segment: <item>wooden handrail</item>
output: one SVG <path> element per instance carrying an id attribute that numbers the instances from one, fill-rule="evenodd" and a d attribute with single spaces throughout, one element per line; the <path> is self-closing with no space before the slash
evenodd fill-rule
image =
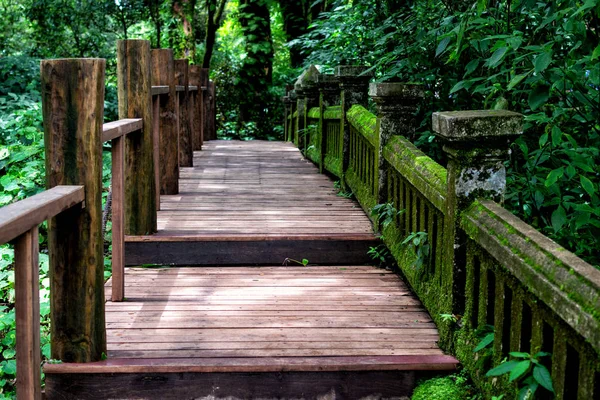
<path id="1" fill-rule="evenodd" d="M 15 277 L 15 298 L 16 332 L 18 339 L 16 343 L 17 365 L 17 392 L 18 398 L 29 399 L 41 399 L 40 370 L 41 359 L 40 340 L 39 268 L 39 258 L 38 225 L 44 221 L 57 215 L 74 206 L 84 202 L 85 196 L 83 186 L 57 186 L 39 194 L 0 208 L 0 245 L 14 239 L 15 265 L 14 269 Z"/>
<path id="2" fill-rule="evenodd" d="M 103 124 L 103 131 L 102 138 L 103 142 L 109 141 L 135 131 L 139 130 L 143 128 L 143 120 L 140 118 L 133 119 L 123 119 Z"/>
<path id="3" fill-rule="evenodd" d="M 0 208 L 0 244 L 3 244 L 30 230 L 46 220 L 75 205 L 84 202 L 84 190 L 83 186 L 57 186 L 39 194 Z"/>
<path id="4" fill-rule="evenodd" d="M 152 96 L 155 96 L 163 94 L 168 94 L 169 92 L 169 86 L 167 85 L 154 85 L 156 86 L 152 86 L 151 92 Z"/>

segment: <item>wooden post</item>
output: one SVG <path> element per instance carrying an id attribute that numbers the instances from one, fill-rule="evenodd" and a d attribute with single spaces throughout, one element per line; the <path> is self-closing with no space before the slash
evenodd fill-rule
<path id="1" fill-rule="evenodd" d="M 203 139 L 202 136 L 202 127 L 201 112 L 202 108 L 201 95 L 201 67 L 194 65 L 190 66 L 189 81 L 190 85 L 196 86 L 197 90 L 190 93 L 190 98 L 192 137 L 193 150 L 198 151 L 202 150 Z"/>
<path id="2" fill-rule="evenodd" d="M 111 169 L 112 177 L 112 291 L 111 300 L 114 302 L 123 301 L 124 295 L 124 238 L 125 216 L 124 212 L 125 196 L 125 176 L 124 172 L 125 168 L 124 160 L 125 148 L 125 141 L 123 135 L 112 140 L 111 149 L 111 156 L 112 165 Z"/>
<path id="3" fill-rule="evenodd" d="M 209 97 L 209 106 L 207 118 L 208 118 L 208 124 L 209 136 L 211 140 L 217 140 L 216 129 L 216 105 L 215 86 L 213 81 L 209 81 L 208 89 Z"/>
<path id="4" fill-rule="evenodd" d="M 193 167 L 193 153 L 191 129 L 189 95 L 189 65 L 187 59 L 176 59 L 174 64 L 176 84 L 183 87 L 183 91 L 178 91 L 179 107 L 179 167 Z"/>
<path id="5" fill-rule="evenodd" d="M 159 99 L 160 117 L 158 122 L 159 128 L 159 171 L 160 193 L 166 195 L 171 195 L 178 194 L 179 165 L 178 134 L 177 127 L 178 116 L 176 109 L 177 95 L 175 81 L 173 51 L 170 49 L 156 49 L 152 51 L 152 85 L 158 85 L 169 86 L 169 94 L 158 95 Z"/>
<path id="6" fill-rule="evenodd" d="M 154 163 L 153 159 L 154 153 L 152 125 L 151 70 L 150 42 L 145 40 L 118 40 L 117 45 L 117 64 L 118 86 L 119 118 L 143 118 L 143 130 L 127 135 L 125 142 L 125 233 L 129 235 L 147 235 L 156 232 L 157 226 Z"/>
<path id="7" fill-rule="evenodd" d="M 203 142 L 205 141 L 212 140 L 209 136 L 209 124 L 208 113 L 210 97 L 209 94 L 209 69 L 202 68 L 200 72 L 200 87 L 202 95 L 201 100 L 202 106 L 201 110 L 202 132 Z"/>
<path id="8" fill-rule="evenodd" d="M 102 187 L 102 145 L 105 59 L 61 59 L 41 61 L 41 72 L 47 187 L 51 188 L 58 185 L 84 185 L 85 195 L 85 207 L 75 206 L 50 219 L 48 225 L 48 245 L 50 265 L 51 303 L 51 341 L 52 358 L 68 362 L 84 362 L 99 361 L 106 349 L 104 302 L 104 276 L 101 197 Z"/>
<path id="9" fill-rule="evenodd" d="M 17 373 L 17 398 L 29 400 L 41 399 L 41 383 L 40 366 L 41 362 L 40 351 L 40 315 L 39 292 L 39 264 L 38 255 L 39 251 L 38 230 L 37 226 L 15 239 L 15 302 L 17 339 L 16 343 Z"/>

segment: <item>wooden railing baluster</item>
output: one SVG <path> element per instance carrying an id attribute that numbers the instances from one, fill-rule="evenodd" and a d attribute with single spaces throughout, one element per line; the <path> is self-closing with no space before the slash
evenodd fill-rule
<path id="1" fill-rule="evenodd" d="M 195 90 L 190 92 L 190 104 L 191 122 L 192 144 L 193 151 L 198 151 L 202 150 L 203 141 L 202 134 L 202 130 L 201 109 L 202 105 L 201 100 L 201 68 L 196 65 L 191 65 L 189 68 L 189 82 L 190 86 L 196 86 Z"/>
<path id="2" fill-rule="evenodd" d="M 38 258 L 39 248 L 38 229 L 37 225 L 15 239 L 15 296 L 16 330 L 18 334 L 16 342 L 17 374 L 17 394 L 19 399 L 32 400 L 41 399 L 40 372 L 41 357 L 40 344 L 40 313 L 39 290 L 39 262 Z"/>
<path id="3" fill-rule="evenodd" d="M 125 199 L 125 137 L 121 136 L 113 139 L 111 145 L 111 151 L 112 197 L 112 295 L 111 297 L 112 301 L 123 301 L 124 297 L 124 241 L 125 215 L 124 211 Z"/>

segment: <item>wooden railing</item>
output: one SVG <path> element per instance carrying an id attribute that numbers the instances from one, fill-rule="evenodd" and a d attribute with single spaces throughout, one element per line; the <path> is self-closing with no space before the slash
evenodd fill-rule
<path id="1" fill-rule="evenodd" d="M 172 50 L 151 50 L 148 40 L 118 41 L 117 61 L 119 121 L 104 123 L 104 95 L 105 59 L 75 59 L 43 60 L 41 64 L 47 191 L 0 209 L 0 244 L 15 240 L 15 294 L 17 350 L 17 395 L 19 399 L 41 399 L 40 378 L 40 331 L 38 261 L 38 225 L 48 219 L 48 247 L 51 284 L 51 358 L 66 362 L 100 361 L 106 352 L 104 305 L 104 241 L 102 233 L 102 142 L 111 141 L 112 221 L 112 301 L 122 301 L 124 297 L 124 235 L 150 234 L 156 231 L 156 213 L 160 204 L 160 194 L 177 192 L 182 146 L 188 157 L 185 161 L 191 166 L 191 152 L 200 150 L 204 140 L 216 138 L 214 123 L 214 87 L 208 80 L 208 71 L 187 64 L 187 60 L 177 60 L 177 82 Z"/>
<path id="2" fill-rule="evenodd" d="M 413 115 L 424 90 L 415 84 L 371 84 L 369 92 L 377 106 L 377 117 L 361 106 L 356 91 L 368 92 L 366 79 L 361 90 L 358 81 L 341 76 L 341 113 L 331 125 L 340 126 L 342 145 L 330 144 L 327 122 L 322 124 L 325 161 L 333 148 L 343 149 L 343 153 L 334 155 L 336 160 L 342 160 L 339 172 L 325 166 L 326 170 L 342 178 L 342 183 L 351 190 L 367 213 L 377 204 L 385 204 L 395 214 L 385 226 L 379 226 L 384 240 L 402 272 L 438 325 L 441 346 L 458 357 L 487 396 L 516 390 L 506 377 L 493 379 L 485 377 L 486 371 L 510 357 L 511 352 L 535 353 L 542 351 L 552 354 L 539 360 L 550 370 L 557 399 L 590 399 L 600 397 L 600 271 L 561 247 L 501 207 L 505 184 L 504 162 L 507 158 L 509 143 L 521 133 L 522 115 L 504 111 L 477 111 L 434 113 L 432 125 L 449 158 L 446 169 L 417 149 L 407 138 L 412 138 L 416 125 Z M 492 345 L 475 354 L 473 350 L 490 330 L 494 332 Z M 402 243 L 411 235 L 425 236 L 418 246 Z M 323 121 L 331 107 L 317 115 L 315 109 L 310 110 L 310 119 Z M 540 388 L 539 396 L 552 395 Z M 452 315 L 453 323 L 441 315 Z M 289 120 L 306 117 L 289 115 Z M 313 154 L 311 160 L 320 159 Z"/>

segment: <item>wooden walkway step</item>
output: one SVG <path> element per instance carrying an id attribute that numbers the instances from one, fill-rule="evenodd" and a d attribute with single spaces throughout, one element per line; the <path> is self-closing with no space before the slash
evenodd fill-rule
<path id="1" fill-rule="evenodd" d="M 126 268 L 126 301 L 119 303 L 106 302 L 108 360 L 86 364 L 50 364 L 45 366 L 47 397 L 52 398 L 155 398 L 168 399 L 216 397 L 251 398 L 311 398 L 331 394 L 347 399 L 376 395 L 380 398 L 391 398 L 409 395 L 417 378 L 428 371 L 447 371 L 455 369 L 457 361 L 452 357 L 444 355 L 437 346 L 438 331 L 419 301 L 396 275 L 388 271 L 368 266 L 279 267 Z M 110 280 L 105 289 L 110 293 Z"/>
<path id="2" fill-rule="evenodd" d="M 337 195 L 333 182 L 302 156 L 292 144 L 283 142 L 249 141 L 209 141 L 194 157 L 194 167 L 181 169 L 178 195 L 161 196 L 161 209 L 158 213 L 158 234 L 126 237 L 125 252 L 127 265 L 280 265 L 285 258 L 306 259 L 315 264 L 363 264 L 370 261 L 366 253 L 369 248 L 378 244 L 369 219 L 355 201 Z"/>

